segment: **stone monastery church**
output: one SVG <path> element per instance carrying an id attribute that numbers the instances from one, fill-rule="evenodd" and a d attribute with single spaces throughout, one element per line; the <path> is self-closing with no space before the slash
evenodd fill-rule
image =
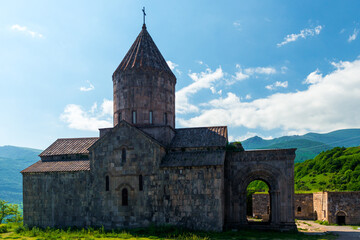
<path id="1" fill-rule="evenodd" d="M 175 90 L 176 78 L 149 34 L 144 23 L 140 33 L 112 76 L 114 105 L 113 128 L 100 129 L 99 137 L 58 139 L 40 154 L 41 160 L 22 171 L 23 179 L 23 206 L 24 224 L 28 226 L 48 227 L 70 227 L 104 226 L 106 229 L 121 228 L 145 227 L 151 224 L 162 225 L 174 225 L 195 229 L 221 231 L 228 228 L 254 227 L 274 229 L 295 229 L 294 215 L 294 167 L 295 149 L 258 150 L 244 151 L 240 145 L 228 143 L 228 134 L 226 126 L 188 128 L 175 128 Z M 270 222 L 260 225 L 247 220 L 246 211 L 246 188 L 254 180 L 262 180 L 268 184 L 270 199 Z"/>

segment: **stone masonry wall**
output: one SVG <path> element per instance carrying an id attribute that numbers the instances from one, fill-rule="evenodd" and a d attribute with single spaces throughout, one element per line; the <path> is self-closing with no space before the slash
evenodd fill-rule
<path id="1" fill-rule="evenodd" d="M 327 202 L 328 198 L 327 196 L 327 192 L 319 192 L 317 193 L 313 193 L 313 203 L 315 218 L 317 220 L 324 220 L 328 221 L 328 213 L 327 215 L 328 210 L 328 206 Z"/>
<path id="2" fill-rule="evenodd" d="M 23 173 L 23 206 L 24 224 L 30 227 L 34 226 L 43 227 L 65 227 L 74 226 L 83 227 L 89 225 L 88 210 L 88 191 L 90 184 L 89 171 L 81 171 L 77 172 L 59 172 L 37 173 Z"/>
<path id="3" fill-rule="evenodd" d="M 313 195 L 314 194 L 311 193 L 307 194 L 295 194 L 295 218 L 298 219 L 309 220 L 313 220 L 315 216 L 314 215 L 313 199 Z M 269 195 L 267 194 L 253 194 L 253 203 L 252 201 L 253 207 L 253 216 L 258 216 L 260 217 L 267 214 L 267 206 L 269 206 L 270 202 Z M 302 211 L 297 211 L 300 210 Z"/>
<path id="4" fill-rule="evenodd" d="M 166 168 L 163 170 L 164 190 L 164 203 L 165 223 L 194 229 L 223 231 L 224 215 L 223 170 L 223 166 L 210 166 L 208 167 L 200 167 L 184 168 L 180 167 L 176 168 Z"/>
<path id="5" fill-rule="evenodd" d="M 124 122 L 119 122 L 121 123 L 104 136 L 90 149 L 91 175 L 93 179 L 93 184 L 90 192 L 90 196 L 92 200 L 91 207 L 91 223 L 95 226 L 103 226 L 107 228 L 142 227 L 148 226 L 151 223 L 158 223 L 163 221 L 162 200 L 162 193 L 163 189 L 159 167 L 161 160 L 165 154 L 165 149 L 138 129 Z M 122 201 L 122 192 L 125 188 L 128 192 L 128 205 L 124 206 Z M 106 191 L 106 177 L 109 176 L 109 191 Z M 140 189 L 140 175 L 142 176 L 143 182 L 143 190 Z M 122 152 L 124 148 L 126 155 L 123 160 Z"/>
<path id="6" fill-rule="evenodd" d="M 255 180 L 261 180 L 267 183 L 269 187 L 269 192 L 271 199 L 271 214 L 269 228 L 274 229 L 295 229 L 294 202 L 294 167 L 295 149 L 276 149 L 272 150 L 256 150 L 240 152 L 227 152 L 225 163 L 225 210 L 225 223 L 227 228 L 231 228 L 238 227 L 245 228 L 249 227 L 246 217 L 246 190 L 248 185 Z"/>
<path id="7" fill-rule="evenodd" d="M 297 219 L 310 220 L 314 220 L 315 216 L 314 214 L 313 195 L 312 193 L 307 193 L 309 194 L 295 194 L 295 218 Z"/>
<path id="8" fill-rule="evenodd" d="M 252 211 L 253 215 L 251 216 L 258 218 L 262 218 L 263 220 L 267 220 L 269 219 L 270 207 L 270 199 L 269 194 L 253 194 L 252 197 Z"/>
<path id="9" fill-rule="evenodd" d="M 336 219 L 338 214 L 341 215 L 345 215 L 345 223 L 347 224 L 360 225 L 360 192 L 358 191 L 356 192 L 327 192 L 328 200 L 328 221 L 333 224 L 337 223 Z"/>
<path id="10" fill-rule="evenodd" d="M 176 79 L 167 73 L 149 69 L 144 70 L 136 69 L 120 73 L 118 72 L 114 73 L 113 79 L 114 109 L 114 127 L 118 124 L 119 115 L 121 112 L 121 118 L 132 124 L 132 112 L 136 110 L 137 120 L 136 124 L 150 124 L 149 119 L 149 112 L 153 111 L 153 119 L 152 124 L 157 125 L 168 125 L 175 129 L 175 89 Z M 164 122 L 164 113 L 167 113 L 167 123 Z"/>

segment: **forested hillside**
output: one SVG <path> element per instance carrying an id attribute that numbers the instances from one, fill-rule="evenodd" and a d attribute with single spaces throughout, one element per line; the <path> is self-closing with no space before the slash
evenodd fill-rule
<path id="1" fill-rule="evenodd" d="M 12 203 L 22 203 L 22 177 L 20 171 L 34 163 L 39 160 L 38 154 L 40 154 L 41 150 L 26 148 L 10 146 L 2 146 L 0 149 L 0 199 L 2 199 Z"/>
<path id="2" fill-rule="evenodd" d="M 352 147 L 360 145 L 360 129 L 343 129 L 324 134 L 313 133 L 309 133 L 304 135 L 285 136 L 268 140 L 263 139 L 257 136 L 248 139 L 242 142 L 243 147 L 247 150 L 252 149 L 265 149 L 288 148 L 297 148 L 295 162 L 302 162 L 308 159 L 311 159 L 323 151 L 329 150 L 334 147 Z"/>
<path id="3" fill-rule="evenodd" d="M 302 191 L 320 191 L 324 190 L 333 191 L 360 191 L 360 147 L 353 147 L 347 148 L 341 147 L 337 147 L 321 153 L 313 159 L 300 163 L 295 164 L 295 190 Z"/>

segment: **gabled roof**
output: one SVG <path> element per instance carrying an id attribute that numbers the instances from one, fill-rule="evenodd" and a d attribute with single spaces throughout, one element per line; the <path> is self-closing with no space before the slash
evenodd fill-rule
<path id="1" fill-rule="evenodd" d="M 41 161 L 41 160 L 20 172 L 23 173 L 31 173 L 52 172 L 66 172 L 85 171 L 89 171 L 90 169 L 90 162 L 89 160 L 71 161 Z"/>
<path id="2" fill-rule="evenodd" d="M 98 139 L 100 140 L 95 143 L 97 144 L 92 144 L 89 148 L 89 150 L 97 146 L 115 131 L 120 128 L 124 126 L 125 126 L 129 127 L 143 136 L 151 141 L 151 142 L 156 144 L 163 148 L 165 148 L 165 146 L 153 137 L 148 134 L 135 126 L 134 125 L 129 123 L 125 120 L 121 120 L 115 127 L 111 128 L 100 138 Z"/>
<path id="3" fill-rule="evenodd" d="M 153 69 L 169 73 L 171 76 L 175 77 L 156 45 L 147 31 L 145 24 L 144 23 L 142 30 L 118 67 L 115 72 L 121 71 L 125 71 L 131 69 Z"/>
<path id="4" fill-rule="evenodd" d="M 218 127 L 209 127 L 189 128 L 175 129 L 176 133 L 174 138 L 171 144 L 171 148 L 203 147 L 226 146 L 227 140 L 227 126 L 220 126 Z"/>
<path id="5" fill-rule="evenodd" d="M 161 164 L 161 167 L 183 167 L 206 166 L 216 166 L 223 165 L 224 163 L 226 152 L 225 150 L 221 150 L 217 151 L 201 151 L 179 152 L 172 152 L 168 153 Z"/>
<path id="6" fill-rule="evenodd" d="M 58 139 L 46 149 L 39 155 L 40 157 L 49 156 L 59 155 L 72 154 L 87 154 L 89 153 L 87 149 L 96 142 L 99 138 L 97 137 L 92 137 L 90 138 L 66 138 Z"/>

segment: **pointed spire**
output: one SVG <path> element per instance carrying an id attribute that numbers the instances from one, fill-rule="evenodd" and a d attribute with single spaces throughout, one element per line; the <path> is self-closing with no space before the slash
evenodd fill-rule
<path id="1" fill-rule="evenodd" d="M 142 30 L 134 42 L 115 72 L 122 71 L 126 71 L 132 69 L 151 69 L 169 73 L 173 77 L 176 79 L 175 76 L 171 70 L 151 37 L 146 28 L 145 23 L 142 27 Z"/>

